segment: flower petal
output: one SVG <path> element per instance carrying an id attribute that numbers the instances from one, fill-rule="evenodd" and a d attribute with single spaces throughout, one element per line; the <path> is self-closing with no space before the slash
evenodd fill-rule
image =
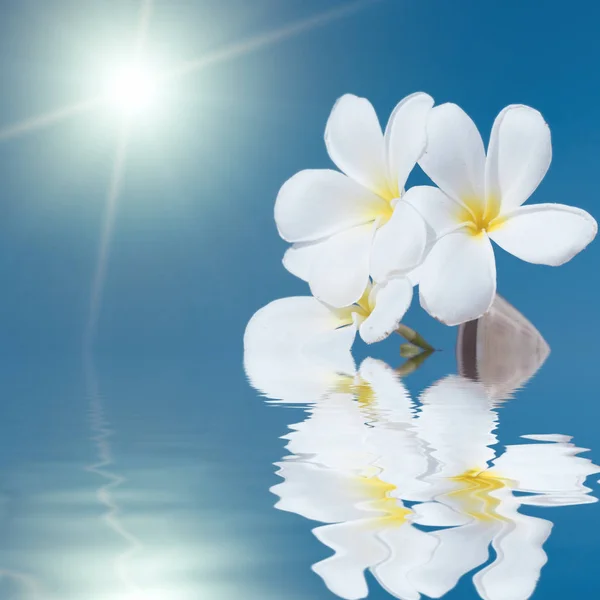
<path id="1" fill-rule="evenodd" d="M 420 283 L 420 297 L 422 307 L 434 317 L 448 325 L 455 325 L 478 318 L 490 308 L 496 292 L 496 270 L 493 249 L 486 234 L 472 235 L 463 229 L 449 234 L 439 240 L 429 254 L 423 266 Z"/>
<path id="2" fill-rule="evenodd" d="M 285 253 L 282 261 L 284 266 L 290 273 L 303 280 L 308 282 L 310 278 L 310 272 L 313 264 L 323 252 L 324 244 L 323 240 L 318 242 L 310 242 L 294 244 Z"/>
<path id="3" fill-rule="evenodd" d="M 456 483 L 450 479 L 472 469 L 483 468 L 496 456 L 492 446 L 498 442 L 494 432 L 497 425 L 497 415 L 483 385 L 477 382 L 455 375 L 450 375 L 437 382 L 423 392 L 420 398 L 422 406 L 420 415 L 415 424 L 417 428 L 419 437 L 429 447 L 431 459 L 436 461 L 435 471 L 426 479 L 431 482 L 431 492 L 434 497 L 436 492 L 456 489 Z"/>
<path id="4" fill-rule="evenodd" d="M 271 399 L 287 402 L 314 402 L 334 386 L 338 379 L 338 373 L 354 373 L 354 363 L 350 351 L 356 329 L 354 325 L 339 327 L 345 323 L 313 297 L 292 297 L 277 300 L 258 310 L 248 323 L 244 336 L 244 367 L 252 385 Z"/>
<path id="5" fill-rule="evenodd" d="M 353 600 L 367 597 L 368 589 L 364 571 L 380 563 L 389 556 L 390 551 L 382 541 L 378 539 L 375 527 L 371 526 L 363 520 L 357 520 L 319 527 L 313 530 L 313 534 L 324 544 L 334 550 L 334 555 L 313 565 L 312 569 L 322 578 L 328 588 L 336 595 L 347 600 Z"/>
<path id="6" fill-rule="evenodd" d="M 275 463 L 278 468 L 277 475 L 284 480 L 271 488 L 271 492 L 280 498 L 274 507 L 280 510 L 295 513 L 308 519 L 325 523 L 332 523 L 365 518 L 366 514 L 364 510 L 359 509 L 356 505 L 364 501 L 364 497 L 358 493 L 358 486 L 351 486 L 352 478 L 342 472 L 317 464 L 295 460 L 287 460 L 279 463 Z"/>
<path id="7" fill-rule="evenodd" d="M 380 539 L 391 549 L 390 556 L 380 564 L 372 568 L 372 572 L 382 587 L 394 597 L 404 600 L 419 600 L 420 596 L 411 579 L 410 575 L 413 570 L 428 563 L 436 548 L 437 540 L 425 532 L 413 527 L 409 524 L 404 524 L 399 527 L 388 527 L 379 534 Z"/>
<path id="8" fill-rule="evenodd" d="M 396 204 L 392 216 L 388 222 L 376 232 L 373 243 L 370 271 L 374 280 L 381 283 L 393 273 L 404 273 L 412 270 L 422 263 L 427 241 L 427 229 L 424 220 L 414 207 L 401 200 Z"/>
<path id="9" fill-rule="evenodd" d="M 361 363 L 358 375 L 362 381 L 366 381 L 373 391 L 374 397 L 369 408 L 380 415 L 382 420 L 386 419 L 398 423 L 410 423 L 414 415 L 415 407 L 414 403 L 400 376 L 385 362 L 371 358 L 367 358 Z M 368 433 L 372 433 L 374 429 L 370 429 Z"/>
<path id="10" fill-rule="evenodd" d="M 351 356 L 348 355 L 356 337 L 357 329 L 354 322 L 320 334 L 307 341 L 303 347 L 303 351 L 304 355 L 319 366 L 330 370 L 330 372 L 343 373 L 350 373 L 354 367 L 354 362 Z"/>
<path id="11" fill-rule="evenodd" d="M 529 494 L 546 494 L 551 498 L 555 495 L 559 497 L 563 496 L 580 497 L 585 501 L 585 497 L 591 490 L 584 485 L 586 478 L 600 472 L 600 468 L 588 459 L 577 455 L 586 450 L 571 443 L 559 442 L 557 443 L 534 443 L 511 445 L 507 446 L 505 453 L 494 461 L 494 468 L 503 473 L 514 482 L 514 489 Z M 526 502 L 529 497 L 523 496 L 518 499 Z"/>
<path id="12" fill-rule="evenodd" d="M 546 520 L 519 513 L 515 510 L 505 524 L 502 530 L 493 541 L 493 547 L 496 553 L 496 560 L 474 575 L 473 582 L 482 600 L 525 600 L 531 597 L 536 587 L 542 566 L 548 561 L 542 546 L 549 536 L 552 528 L 552 523 Z"/>
<path id="13" fill-rule="evenodd" d="M 336 308 L 347 306 L 354 303 L 360 299 L 369 281 L 369 266 L 372 240 L 375 229 L 375 224 L 368 224 L 359 226 L 337 234 L 323 242 L 323 251 L 319 259 L 312 266 L 309 282 L 313 295 L 322 301 Z"/>
<path id="14" fill-rule="evenodd" d="M 523 204 L 535 190 L 545 175 L 550 165 L 552 154 L 550 130 L 540 113 L 532 108 L 521 105 L 512 105 L 507 107 L 499 114 L 494 123 L 490 139 L 486 164 L 486 194 L 489 201 L 501 201 L 501 212 L 507 212 Z"/>
<path id="15" fill-rule="evenodd" d="M 431 179 L 445 192 L 456 200 L 470 204 L 484 200 L 485 151 L 480 134 L 472 120 L 461 108 L 454 104 L 444 104 L 431 109 L 427 130 L 427 150 L 419 161 L 420 166 Z"/>
<path id="16" fill-rule="evenodd" d="M 282 344 L 287 345 L 296 345 L 305 343 L 316 335 L 325 333 L 347 323 L 339 319 L 336 313 L 330 310 L 314 298 L 307 296 L 298 296 L 279 299 L 270 303 L 256 312 L 247 325 L 244 337 L 244 343 L 246 347 Z"/>
<path id="17" fill-rule="evenodd" d="M 382 212 L 387 210 L 387 203 L 381 198 L 341 173 L 331 170 L 305 170 L 296 174 L 283 185 L 278 195 L 275 205 L 275 220 L 281 237 L 287 241 L 296 242 L 303 242 L 319 240 L 354 226 L 366 223 L 373 220 Z"/>
<path id="18" fill-rule="evenodd" d="M 390 182 L 397 182 L 398 191 L 403 189 L 410 173 L 425 150 L 427 138 L 426 133 L 426 126 L 430 111 L 434 103 L 433 98 L 427 94 L 420 92 L 409 95 L 403 99 L 395 108 L 388 122 L 385 133 L 385 139 L 389 177 Z"/>
<path id="19" fill-rule="evenodd" d="M 438 544 L 430 561 L 420 567 L 415 568 L 410 575 L 410 580 L 421 593 L 432 598 L 440 598 L 444 596 L 454 588 L 462 576 L 487 561 L 489 556 L 489 545 L 497 527 L 475 521 L 463 526 L 439 530 L 429 534 L 437 540 Z"/>
<path id="20" fill-rule="evenodd" d="M 412 283 L 406 277 L 397 277 L 389 280 L 382 284 L 377 284 L 372 291 L 375 296 L 375 307 L 371 313 L 360 326 L 359 331 L 363 340 L 369 344 L 383 340 L 391 334 L 398 326 L 409 307 L 412 299 L 413 291 Z"/>
<path id="21" fill-rule="evenodd" d="M 413 286 L 413 287 L 419 284 L 421 275 L 422 265 L 420 265 L 408 273 L 407 272 L 406 276 L 409 280 Z M 427 251 L 426 249 L 426 253 L 427 255 Z"/>
<path id="22" fill-rule="evenodd" d="M 439 189 L 432 186 L 414 186 L 408 190 L 403 197 L 403 201 L 414 207 L 424 219 L 429 227 L 433 230 L 433 235 L 437 237 L 461 226 L 461 216 L 464 212 L 463 207 Z"/>
<path id="23" fill-rule="evenodd" d="M 340 170 L 360 184 L 376 192 L 384 195 L 387 190 L 387 167 L 385 163 L 384 140 L 378 118 L 372 105 L 367 99 L 358 97 L 351 94 L 347 94 L 338 99 L 332 110 L 326 126 L 325 139 L 326 146 L 330 157 Z"/>
<path id="24" fill-rule="evenodd" d="M 538 204 L 518 208 L 507 215 L 501 225 L 490 233 L 490 237 L 505 250 L 521 259 L 531 263 L 558 266 L 568 261 L 585 248 L 595 238 L 597 231 L 597 223 L 591 215 L 582 209 L 559 204 Z"/>
<path id="25" fill-rule="evenodd" d="M 471 521 L 471 518 L 439 502 L 431 501 L 433 502 L 422 502 L 414 505 L 412 509 L 414 512 L 413 522 L 423 526 L 432 527 L 452 527 L 466 525 Z"/>
<path id="26" fill-rule="evenodd" d="M 366 442 L 365 416 L 360 403 L 355 400 L 361 393 L 355 386 L 357 382 L 353 377 L 341 376 L 338 380 L 335 390 L 319 400 L 311 409 L 311 416 L 301 423 L 290 426 L 291 432 L 282 437 L 289 441 L 285 448 L 297 458 L 297 462 L 309 462 L 324 467 L 331 473 L 338 473 L 346 478 L 344 485 L 338 477 L 337 485 L 339 502 L 354 506 L 361 511 L 362 516 L 373 516 L 372 507 L 364 506 L 365 500 L 369 499 L 369 488 L 361 484 L 361 480 L 357 475 L 369 470 L 376 456 L 373 451 Z"/>

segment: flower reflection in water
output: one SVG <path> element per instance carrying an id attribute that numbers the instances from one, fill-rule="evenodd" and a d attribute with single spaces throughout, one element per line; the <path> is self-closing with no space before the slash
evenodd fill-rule
<path id="1" fill-rule="evenodd" d="M 398 597 L 418 598 L 418 592 L 407 577 L 410 571 L 426 561 L 434 550 L 435 541 L 425 532 L 414 527 L 418 515 L 402 502 L 403 492 L 413 489 L 412 482 L 427 470 L 427 461 L 423 446 L 410 427 L 414 414 L 414 405 L 402 383 L 390 368 L 368 358 L 361 366 L 359 376 L 365 382 L 360 388 L 363 394 L 369 385 L 368 402 L 360 402 L 350 393 L 333 393 L 325 397 L 314 406 L 307 420 L 291 428 L 295 430 L 287 436 L 289 456 L 277 465 L 283 481 L 271 490 L 280 497 L 277 508 L 297 513 L 328 525 L 316 528 L 314 533 L 320 541 L 334 550 L 334 555 L 313 567 L 334 593 L 345 598 L 360 598 L 368 594 L 363 570 L 371 569 L 383 585 Z M 387 447 L 391 451 L 383 458 L 381 450 Z M 394 464 L 386 471 L 385 458 Z M 380 577 L 378 569 L 387 567 L 387 572 Z M 372 421 L 379 416 L 382 423 Z"/>
<path id="2" fill-rule="evenodd" d="M 302 377 L 310 377 L 312 368 L 321 386 L 303 385 L 309 416 L 286 436 L 288 455 L 276 464 L 282 481 L 271 489 L 279 498 L 276 507 L 321 523 L 312 533 L 334 553 L 312 567 L 332 592 L 345 599 L 363 598 L 369 594 L 365 574 L 368 570 L 393 597 L 410 600 L 424 594 L 438 599 L 452 590 L 462 576 L 479 567 L 472 580 L 481 598 L 493 600 L 524 600 L 532 595 L 547 557 L 542 548 L 552 529 L 552 522 L 520 512 L 521 506 L 562 506 L 595 502 L 583 482 L 600 468 L 578 455 L 583 451 L 561 435 L 524 435 L 524 443 L 497 448 L 498 406 L 535 374 L 549 354 L 548 346 L 534 326 L 504 300 L 498 297 L 492 310 L 476 323 L 464 324 L 459 333 L 457 352 L 460 374 L 447 376 L 422 392 L 418 404 L 412 400 L 397 371 L 379 361 L 367 358 L 358 369 L 340 375 L 331 362 L 329 374 L 322 355 L 302 353 Z M 246 338 L 246 366 L 251 382 L 260 374 L 260 390 L 276 402 L 301 402 L 300 388 L 291 382 L 287 395 L 285 359 L 280 352 L 272 387 L 269 378 L 269 347 L 274 337 L 263 332 L 258 346 Z M 286 336 L 286 344 L 298 352 L 297 338 Z M 489 564 L 491 546 L 496 556 Z"/>
<path id="3" fill-rule="evenodd" d="M 480 596 L 487 599 L 512 598 L 516 600 L 528 598 L 534 591 L 541 569 L 547 559 L 542 547 L 552 528 L 552 522 L 520 513 L 520 505 L 549 505 L 556 506 L 587 503 L 595 501 L 583 483 L 587 476 L 600 471 L 596 465 L 576 455 L 583 451 L 563 438 L 535 436 L 541 442 L 510 445 L 500 454 L 490 447 L 498 442 L 494 433 L 497 423 L 497 414 L 483 384 L 457 376 L 449 376 L 428 389 L 421 397 L 422 409 L 416 424 L 420 437 L 427 442 L 436 467 L 424 477 L 428 486 L 419 501 L 434 502 L 448 510 L 455 522 L 445 522 L 443 517 L 430 524 L 443 527 L 429 534 L 436 539 L 436 549 L 430 560 L 411 573 L 412 580 L 420 591 L 432 597 L 441 597 L 453 588 L 461 576 L 488 561 L 490 543 L 496 554 L 496 559 L 474 576 L 474 583 Z"/>

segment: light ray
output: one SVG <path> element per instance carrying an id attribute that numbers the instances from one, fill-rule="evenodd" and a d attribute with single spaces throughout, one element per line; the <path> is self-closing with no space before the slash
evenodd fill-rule
<path id="1" fill-rule="evenodd" d="M 272 45 L 353 14 L 383 0 L 358 0 L 349 4 L 330 10 L 270 32 L 256 36 L 211 52 L 200 58 L 188 61 L 160 76 L 158 80 L 163 81 L 184 76 L 215 64 L 225 62 Z M 67 106 L 8 125 L 0 129 L 0 142 L 45 128 L 75 116 L 103 106 L 106 102 L 105 97 L 97 97 Z M 135 62 L 141 58 L 146 39 L 154 4 L 153 0 L 143 0 L 140 6 L 139 24 L 134 47 Z"/>
<path id="2" fill-rule="evenodd" d="M 84 336 L 84 348 L 91 348 L 96 331 L 109 256 L 110 245 L 112 238 L 117 205 L 124 179 L 128 145 L 130 136 L 129 128 L 126 123 L 119 137 L 115 159 L 113 166 L 106 199 L 104 216 L 97 261 L 92 281 L 88 320 Z"/>
<path id="3" fill-rule="evenodd" d="M 0 569 L 0 579 L 5 577 L 16 582 L 20 587 L 27 594 L 26 598 L 33 600 L 41 600 L 42 596 L 41 590 L 38 584 L 31 575 L 5 569 Z"/>
<path id="4" fill-rule="evenodd" d="M 385 0 L 359 0 L 299 21 L 267 33 L 256 36 L 211 52 L 195 60 L 187 61 L 164 75 L 164 79 L 177 78 L 216 64 L 225 62 L 272 45 L 325 25 L 353 14 Z"/>
<path id="5" fill-rule="evenodd" d="M 130 133 L 130 120 L 125 119 L 118 139 L 117 150 L 110 180 L 106 201 L 104 218 L 97 261 L 92 283 L 88 319 L 84 334 L 84 348 L 91 352 L 98 321 L 107 269 L 118 200 L 123 185 Z M 138 25 L 136 32 L 135 59 L 139 60 L 142 54 L 153 6 L 153 0 L 141 0 Z"/>
<path id="6" fill-rule="evenodd" d="M 5 127 L 0 130 L 0 141 L 11 139 L 36 130 L 42 129 L 68 119 L 82 113 L 88 112 L 102 105 L 103 99 L 96 98 L 84 101 L 64 107 L 36 116 L 32 117 Z"/>
<path id="7" fill-rule="evenodd" d="M 137 61 L 141 57 L 146 40 L 154 4 L 154 0 L 142 0 L 140 5 L 139 18 L 134 51 L 134 55 Z"/>

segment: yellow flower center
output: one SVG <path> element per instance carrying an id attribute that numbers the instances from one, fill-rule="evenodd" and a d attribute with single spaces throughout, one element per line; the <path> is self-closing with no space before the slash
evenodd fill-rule
<path id="1" fill-rule="evenodd" d="M 370 315 L 375 306 L 370 302 L 370 297 L 373 286 L 370 283 L 366 288 L 361 297 L 355 304 L 352 308 L 354 312 L 366 318 Z"/>
<path id="2" fill-rule="evenodd" d="M 370 295 L 373 287 L 372 283 L 369 283 L 360 299 L 355 303 L 347 307 L 331 310 L 335 318 L 340 321 L 339 327 L 351 324 L 353 321 L 353 315 L 358 315 L 359 319 L 359 324 L 363 321 L 370 315 L 374 308 L 374 304 L 370 300 Z"/>
<path id="3" fill-rule="evenodd" d="M 396 182 L 395 184 L 385 181 L 380 186 L 373 190 L 384 202 L 378 204 L 377 208 L 372 211 L 368 216 L 374 221 L 379 219 L 379 228 L 389 221 L 393 213 L 392 202 L 400 197 L 401 193 Z"/>
<path id="4" fill-rule="evenodd" d="M 378 203 L 377 208 L 372 210 L 368 216 L 371 221 L 379 220 L 378 227 L 382 226 L 389 221 L 393 213 L 393 208 L 390 201 L 386 201 L 385 203 Z M 394 198 L 390 199 L 393 200 Z"/>
<path id="5" fill-rule="evenodd" d="M 354 377 L 344 376 L 338 376 L 333 388 L 336 392 L 352 394 L 359 404 L 363 407 L 371 407 L 376 396 L 370 385 L 359 376 Z M 368 318 L 374 308 L 370 301 L 370 296 L 373 285 L 369 284 L 366 288 L 361 297 L 355 304 L 341 309 L 331 309 L 339 327 L 347 326 L 353 323 L 353 314 L 358 316 L 358 324 Z"/>
<path id="6" fill-rule="evenodd" d="M 473 236 L 478 235 L 484 232 L 490 232 L 499 227 L 503 224 L 504 218 L 500 216 L 500 201 L 494 197 L 489 197 L 486 202 L 478 198 L 463 198 L 463 205 L 458 210 L 456 216 L 457 220 L 461 223 L 466 223 L 469 231 Z"/>
<path id="7" fill-rule="evenodd" d="M 508 487 L 509 481 L 489 470 L 472 469 L 450 479 L 458 484 L 457 489 L 446 494 L 449 497 L 458 502 L 463 513 L 480 521 L 505 520 L 497 513 L 497 509 L 500 504 L 500 500 L 492 494 L 498 490 Z"/>
<path id="8" fill-rule="evenodd" d="M 390 203 L 401 195 L 401 191 L 399 190 L 397 181 L 388 181 L 390 182 L 385 182 L 375 191 L 378 195 L 389 203 Z"/>

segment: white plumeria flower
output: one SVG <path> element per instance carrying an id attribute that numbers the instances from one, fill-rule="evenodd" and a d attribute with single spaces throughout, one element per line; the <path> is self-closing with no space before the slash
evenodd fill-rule
<path id="1" fill-rule="evenodd" d="M 337 101 L 327 123 L 325 140 L 329 156 L 342 172 L 326 169 L 300 171 L 282 186 L 275 204 L 275 220 L 281 237 L 294 245 L 285 253 L 284 265 L 290 272 L 309 283 L 313 295 L 330 306 L 345 307 L 361 299 L 370 275 L 377 281 L 384 281 L 392 272 L 407 274 L 422 263 L 427 241 L 427 230 L 422 218 L 410 205 L 400 199 L 409 174 L 424 151 L 426 143 L 426 122 L 434 100 L 425 93 L 416 93 L 405 98 L 395 108 L 383 135 L 375 110 L 366 99 L 347 94 Z"/>
<path id="2" fill-rule="evenodd" d="M 452 589 L 463 575 L 487 562 L 490 544 L 496 552 L 495 560 L 476 574 L 473 580 L 480 597 L 486 600 L 526 600 L 534 592 L 541 569 L 548 559 L 542 547 L 551 532 L 552 522 L 520 513 L 520 505 L 563 506 L 595 502 L 584 482 L 588 476 L 600 472 L 600 468 L 589 460 L 576 455 L 585 450 L 570 444 L 568 436 L 522 436 L 540 442 L 507 446 L 500 456 L 490 447 L 498 442 L 494 430 L 498 424 L 494 404 L 482 384 L 456 376 L 450 376 L 434 385 L 421 396 L 422 410 L 415 424 L 421 439 L 430 447 L 435 466 L 424 479 L 431 487 L 420 499 L 432 500 L 448 509 L 438 521 L 429 524 L 450 527 L 430 533 L 438 542 L 431 560 L 411 572 L 411 580 L 421 592 L 432 598 L 442 597 Z"/>
<path id="3" fill-rule="evenodd" d="M 496 292 L 496 266 L 490 239 L 515 256 L 531 263 L 558 266 L 570 260 L 593 240 L 597 231 L 597 222 L 584 210 L 560 204 L 540 204 L 521 207 L 538 186 L 550 165 L 552 152 L 549 128 L 539 112 L 526 106 L 514 105 L 506 107 L 495 120 L 486 157 L 482 139 L 473 121 L 455 104 L 444 104 L 431 110 L 427 128 L 427 150 L 419 161 L 420 166 L 440 189 L 428 186 L 413 187 L 404 198 L 418 209 L 437 235 L 437 240 L 422 267 L 420 275 L 420 303 L 433 316 L 450 326 L 478 318 L 490 308 Z"/>
<path id="4" fill-rule="evenodd" d="M 273 394 L 273 365 L 278 364 L 275 376 L 281 379 L 288 373 L 305 388 L 317 379 L 316 372 L 320 367 L 325 373 L 339 372 L 348 373 L 353 362 L 349 352 L 357 331 L 365 342 L 369 344 L 383 339 L 396 330 L 411 302 L 413 286 L 407 277 L 391 278 L 383 284 L 369 284 L 357 303 L 342 309 L 334 309 L 312 297 L 293 297 L 276 300 L 256 312 L 248 324 L 244 338 L 244 358 L 246 370 L 254 386 L 262 390 L 269 389 L 268 395 L 278 397 L 277 393 Z M 323 375 L 321 385 L 328 381 L 327 376 Z"/>
<path id="5" fill-rule="evenodd" d="M 380 284 L 369 282 L 361 298 L 356 303 L 341 309 L 328 308 L 337 319 L 338 327 L 352 327 L 357 328 L 362 340 L 369 344 L 383 340 L 396 330 L 410 305 L 413 293 L 413 285 L 408 277 L 393 277 Z"/>
<path id="6" fill-rule="evenodd" d="M 403 427 L 413 418 L 414 404 L 401 381 L 386 364 L 367 358 L 361 366 L 358 376 L 361 383 L 353 388 L 353 394 L 335 392 L 323 398 L 313 407 L 307 420 L 291 427 L 293 433 L 287 434 L 289 456 L 276 465 L 283 481 L 270 490 L 279 497 L 276 507 L 325 524 L 312 531 L 323 544 L 335 550 L 332 556 L 315 564 L 312 569 L 320 575 L 329 589 L 339 597 L 351 600 L 367 597 L 368 593 L 365 571 L 370 570 L 382 586 L 394 597 L 405 600 L 416 600 L 421 596 L 410 580 L 411 571 L 429 561 L 435 549 L 436 541 L 431 535 L 413 526 L 418 513 L 402 504 L 396 484 L 388 479 L 379 464 L 382 452 L 391 451 L 402 458 L 401 462 L 408 470 L 400 473 L 400 465 L 394 465 L 394 474 L 404 480 L 419 474 L 426 468 L 426 462 L 420 461 L 419 447 L 412 442 L 417 438 Z M 382 424 L 381 428 L 372 425 L 380 419 Z"/>

